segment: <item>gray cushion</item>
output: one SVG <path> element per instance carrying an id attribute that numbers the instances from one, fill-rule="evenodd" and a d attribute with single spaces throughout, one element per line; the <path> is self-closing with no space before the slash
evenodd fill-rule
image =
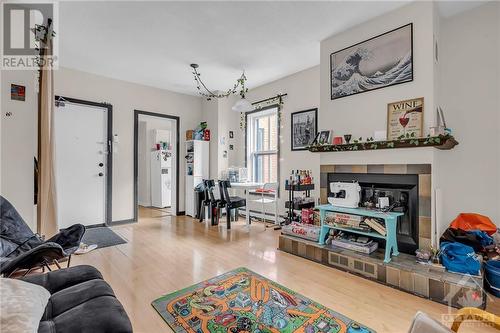
<path id="1" fill-rule="evenodd" d="M 0 278 L 0 331 L 4 332 L 33 333 L 37 331 L 38 325 L 48 302 L 50 294 L 45 288 L 23 281 L 14 279 Z"/>

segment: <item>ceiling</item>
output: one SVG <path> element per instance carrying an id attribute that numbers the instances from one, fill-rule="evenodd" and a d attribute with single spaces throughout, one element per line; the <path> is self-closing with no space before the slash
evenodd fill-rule
<path id="1" fill-rule="evenodd" d="M 250 89 L 293 73 L 319 64 L 320 41 L 332 35 L 404 5 L 409 1 L 376 1 L 359 2 L 355 1 L 315 2 L 311 1 L 293 2 L 274 1 L 254 2 L 235 1 L 231 2 L 119 2 L 115 1 L 87 2 L 60 2 L 59 11 L 60 65 L 109 77 L 189 94 L 196 94 L 196 87 L 189 67 L 189 63 L 198 63 L 202 78 L 211 90 L 228 90 L 245 69 Z M 457 6 L 447 4 L 446 12 L 455 12 Z"/>

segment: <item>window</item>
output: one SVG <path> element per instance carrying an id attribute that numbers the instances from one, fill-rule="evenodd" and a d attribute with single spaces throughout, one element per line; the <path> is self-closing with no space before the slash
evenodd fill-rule
<path id="1" fill-rule="evenodd" d="M 267 109 L 249 113 L 246 116 L 247 131 L 246 144 L 247 149 L 246 153 L 248 173 L 252 181 L 265 183 L 272 182 L 278 182 L 279 142 L 278 132 L 279 127 L 278 114 L 278 107 L 275 106 Z"/>

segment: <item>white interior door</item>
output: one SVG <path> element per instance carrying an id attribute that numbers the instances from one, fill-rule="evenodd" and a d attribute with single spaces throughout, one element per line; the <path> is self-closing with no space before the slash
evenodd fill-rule
<path id="1" fill-rule="evenodd" d="M 107 109 L 103 107 L 89 106 L 81 104 L 75 104 L 66 102 L 64 106 L 55 107 L 54 123 L 55 129 L 57 209 L 58 213 L 58 224 L 61 229 L 76 223 L 87 225 L 102 224 L 106 222 L 106 178 L 108 146 L 107 141 Z"/>

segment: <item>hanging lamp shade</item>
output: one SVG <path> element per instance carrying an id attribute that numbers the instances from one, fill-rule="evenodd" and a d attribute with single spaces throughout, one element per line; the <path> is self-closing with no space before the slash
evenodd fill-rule
<path id="1" fill-rule="evenodd" d="M 237 101 L 232 108 L 233 111 L 238 112 L 246 112 L 253 111 L 254 109 L 253 105 L 247 100 L 243 97 Z"/>

